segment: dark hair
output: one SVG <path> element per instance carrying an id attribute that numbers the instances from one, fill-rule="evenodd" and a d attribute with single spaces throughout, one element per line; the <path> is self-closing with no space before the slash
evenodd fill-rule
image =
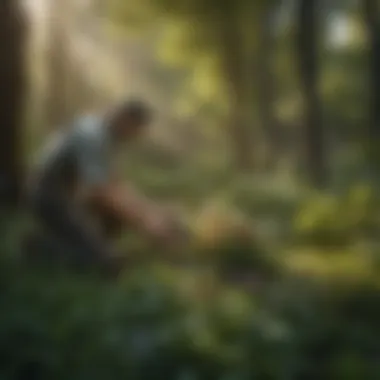
<path id="1" fill-rule="evenodd" d="M 152 110 L 149 105 L 145 102 L 141 100 L 128 100 L 120 104 L 113 116 L 116 119 L 122 119 L 126 118 L 132 120 L 141 125 L 149 123 L 152 118 Z"/>

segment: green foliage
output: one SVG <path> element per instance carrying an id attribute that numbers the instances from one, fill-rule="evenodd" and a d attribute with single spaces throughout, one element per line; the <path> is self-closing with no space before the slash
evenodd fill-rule
<path id="1" fill-rule="evenodd" d="M 351 370 L 351 375 L 366 373 L 366 378 L 376 378 L 378 374 L 376 351 L 378 342 L 379 294 L 368 289 L 358 290 L 350 295 L 325 294 L 304 280 L 275 283 L 264 293 L 253 298 L 238 292 L 223 288 L 206 302 L 188 299 L 178 293 L 179 275 L 175 283 L 169 283 L 149 270 L 137 272 L 118 284 L 107 284 L 95 279 L 55 274 L 14 273 L 2 287 L 0 301 L 2 309 L 0 324 L 1 377 L 5 379 L 21 378 L 25 376 L 41 379 L 107 379 L 111 378 L 146 379 L 156 378 L 176 379 L 184 377 L 206 379 L 234 378 L 239 379 L 264 378 L 283 379 L 285 375 L 289 378 L 327 378 L 331 377 L 342 378 Z"/>
<path id="2" fill-rule="evenodd" d="M 233 195 L 233 200 L 237 207 L 249 215 L 254 218 L 268 217 L 268 216 L 281 218 L 283 220 L 288 220 L 293 215 L 294 211 L 298 204 L 303 199 L 304 194 L 293 186 L 281 181 L 265 178 L 262 179 L 258 178 L 255 180 L 244 180 L 234 182 Z"/>
<path id="3" fill-rule="evenodd" d="M 378 236 L 380 227 L 378 215 L 379 215 L 379 201 L 373 189 L 368 185 L 356 185 L 348 190 L 347 194 L 339 196 L 329 195 L 318 195 L 307 200 L 305 204 L 301 206 L 295 217 L 294 226 L 295 236 L 304 243 L 310 243 L 314 245 L 340 245 L 347 246 L 361 239 L 372 239 Z"/>
<path id="4" fill-rule="evenodd" d="M 118 281 L 111 283 L 94 275 L 78 275 L 60 269 L 47 271 L 22 268 L 17 260 L 20 245 L 15 246 L 22 228 L 14 229 L 11 223 L 3 224 L 2 257 L 0 268 L 0 348 L 1 356 L 0 377 L 6 379 L 29 377 L 41 379 L 107 379 L 111 378 L 146 379 L 156 378 L 177 379 L 186 378 L 209 379 L 231 378 L 240 380 L 258 378 L 285 379 L 312 378 L 358 378 L 364 374 L 369 379 L 378 377 L 377 353 L 380 334 L 378 326 L 380 298 L 378 281 L 359 281 L 359 277 L 376 279 L 376 267 L 362 248 L 352 249 L 342 248 L 339 255 L 335 252 L 322 269 L 317 259 L 303 248 L 293 255 L 270 251 L 268 242 L 248 233 L 243 227 L 247 221 L 231 205 L 228 192 L 213 203 L 208 200 L 203 218 L 193 218 L 199 228 L 214 239 L 212 246 L 193 247 L 193 266 L 182 268 L 171 265 L 142 265 L 126 272 Z M 372 188 L 366 185 L 357 185 L 339 197 L 317 196 L 299 204 L 314 215 L 313 228 L 318 230 L 326 224 L 332 228 L 340 214 L 344 232 L 352 240 L 368 235 L 368 230 L 378 215 L 377 197 Z M 286 198 L 278 199 L 283 190 L 274 185 L 271 194 L 248 181 L 235 181 L 235 194 L 244 194 L 240 199 L 243 209 L 245 202 L 256 204 L 250 197 L 254 198 L 260 215 L 275 215 L 276 205 L 286 203 L 288 210 L 284 214 L 289 216 L 296 203 L 296 193 L 288 190 Z M 259 201 L 266 192 L 267 200 L 259 210 Z M 318 248 L 322 256 L 334 250 Z M 293 261 L 294 267 L 284 265 L 284 260 Z M 201 255 L 208 255 L 208 260 L 195 260 Z M 319 238 L 307 242 L 320 245 Z M 343 239 L 341 233 L 333 228 L 339 239 Z M 300 264 L 307 259 L 309 268 Z M 329 282 L 323 281 L 328 271 Z"/>

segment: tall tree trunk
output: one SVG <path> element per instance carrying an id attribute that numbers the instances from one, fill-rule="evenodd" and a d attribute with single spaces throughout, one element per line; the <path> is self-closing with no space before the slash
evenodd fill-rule
<path id="1" fill-rule="evenodd" d="M 317 22 L 318 0 L 298 0 L 298 26 L 297 41 L 300 83 L 303 96 L 304 110 L 304 120 L 303 124 L 304 138 L 304 157 L 306 164 L 306 169 L 310 176 L 310 180 L 315 186 L 324 187 L 327 183 L 328 175 L 327 171 L 325 139 L 322 123 L 321 109 L 318 91 L 318 84 L 319 74 L 317 58 L 317 39 L 318 27 Z"/>
<path id="2" fill-rule="evenodd" d="M 274 167 L 280 154 L 281 145 L 281 141 L 276 121 L 274 110 L 274 81 L 273 56 L 275 39 L 273 32 L 273 17 L 274 7 L 272 3 L 264 4 L 261 11 L 259 23 L 259 30 L 258 32 L 259 42 L 257 58 L 257 67 L 254 68 L 255 73 L 258 73 L 257 78 L 257 87 L 258 109 L 261 127 L 265 142 L 265 168 L 270 169 Z"/>
<path id="3" fill-rule="evenodd" d="M 228 126 L 235 154 L 236 164 L 238 168 L 244 170 L 252 168 L 252 142 L 247 123 L 247 91 L 246 80 L 244 70 L 244 46 L 242 46 L 242 38 L 241 29 L 238 12 L 231 2 L 226 2 L 223 9 L 219 13 L 220 19 L 217 27 L 219 31 L 219 43 L 221 50 L 222 67 L 226 79 L 227 89 L 230 99 L 230 105 Z"/>
<path id="4" fill-rule="evenodd" d="M 380 156 L 379 152 L 380 146 L 380 74 L 379 70 L 380 66 L 380 24 L 379 5 L 376 0 L 363 0 L 364 16 L 368 36 L 370 53 L 369 58 L 369 66 L 368 87 L 370 92 L 369 111 L 368 117 L 369 157 L 372 168 L 377 172 L 374 174 L 378 174 L 380 170 Z"/>
<path id="5" fill-rule="evenodd" d="M 49 16 L 50 20 L 48 34 L 48 53 L 47 60 L 48 64 L 47 71 L 46 111 L 46 120 L 47 128 L 55 128 L 64 122 L 67 117 L 68 111 L 67 97 L 68 75 L 67 69 L 68 65 L 67 36 L 66 32 L 67 12 L 68 4 L 69 0 L 50 0 Z"/>
<path id="6" fill-rule="evenodd" d="M 0 153 L 0 198 L 3 206 L 15 206 L 19 198 L 22 181 L 22 140 L 21 135 L 24 112 L 24 100 L 26 73 L 25 64 L 26 20 L 25 15 L 17 0 L 2 0 L 0 3 L 0 47 L 1 51 L 0 68 L 0 104 L 1 126 L 0 142 L 1 146 Z"/>

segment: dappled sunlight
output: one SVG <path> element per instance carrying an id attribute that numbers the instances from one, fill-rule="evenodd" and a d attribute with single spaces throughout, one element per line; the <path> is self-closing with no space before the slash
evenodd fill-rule
<path id="1" fill-rule="evenodd" d="M 374 261 L 372 255 L 363 248 L 339 249 L 331 249 L 319 250 L 315 248 L 306 247 L 296 249 L 293 251 L 284 253 L 284 257 L 279 259 L 283 264 L 285 269 L 291 273 L 298 275 L 308 276 L 312 278 L 326 282 L 331 285 L 341 285 L 354 287 L 358 285 L 368 283 L 377 287 L 380 285 L 377 272 L 373 265 Z"/>

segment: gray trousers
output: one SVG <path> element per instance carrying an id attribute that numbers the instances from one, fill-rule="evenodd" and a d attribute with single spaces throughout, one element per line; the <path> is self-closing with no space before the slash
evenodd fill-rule
<path id="1" fill-rule="evenodd" d="M 79 207 L 58 192 L 53 190 L 48 189 L 40 190 L 31 192 L 29 199 L 30 206 L 33 214 L 37 222 L 48 236 L 50 240 L 56 242 L 57 249 L 61 252 L 64 250 L 68 252 L 68 256 L 74 257 L 75 263 L 81 267 L 86 267 L 93 264 L 97 264 L 108 265 L 112 258 L 115 258 L 115 253 L 106 239 L 100 234 L 95 229 L 91 228 L 91 214 L 86 212 L 85 207 Z"/>

